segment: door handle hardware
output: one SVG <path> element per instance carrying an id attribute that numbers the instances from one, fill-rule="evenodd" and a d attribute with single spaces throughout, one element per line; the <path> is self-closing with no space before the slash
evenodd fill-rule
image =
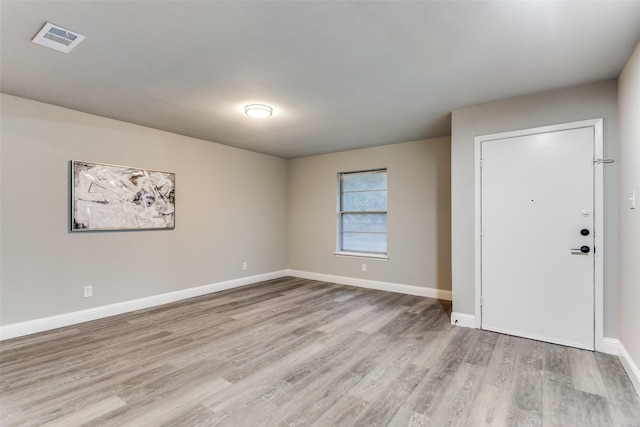
<path id="1" fill-rule="evenodd" d="M 598 159 L 594 159 L 593 162 L 595 164 L 601 164 L 614 163 L 614 159 L 606 158 L 602 158 Z"/>
<path id="2" fill-rule="evenodd" d="M 590 247 L 585 245 L 578 248 L 572 248 L 571 251 L 572 254 L 588 254 L 590 251 Z"/>

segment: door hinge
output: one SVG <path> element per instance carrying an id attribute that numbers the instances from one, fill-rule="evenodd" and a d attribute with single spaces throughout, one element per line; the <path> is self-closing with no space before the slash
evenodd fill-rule
<path id="1" fill-rule="evenodd" d="M 483 304 L 483 296 L 480 296 L 480 306 L 484 305 Z"/>
<path id="2" fill-rule="evenodd" d="M 481 237 L 483 237 L 483 231 L 482 227 L 479 231 L 480 238 Z"/>
<path id="3" fill-rule="evenodd" d="M 480 159 L 479 164 L 481 169 L 483 166 L 483 159 Z"/>

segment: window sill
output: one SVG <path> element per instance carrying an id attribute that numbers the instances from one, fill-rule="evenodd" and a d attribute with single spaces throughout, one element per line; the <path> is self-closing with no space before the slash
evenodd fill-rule
<path id="1" fill-rule="evenodd" d="M 362 258 L 373 259 L 385 261 L 388 261 L 389 259 L 387 254 L 377 254 L 367 253 L 353 252 L 339 251 L 334 253 L 334 255 L 341 257 Z"/>

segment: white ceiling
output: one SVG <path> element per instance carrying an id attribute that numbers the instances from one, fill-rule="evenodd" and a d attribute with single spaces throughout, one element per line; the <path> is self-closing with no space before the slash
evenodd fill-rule
<path id="1" fill-rule="evenodd" d="M 0 1 L 1 48 L 0 88 L 2 92 L 56 105 L 264 153 L 289 158 L 450 135 L 450 112 L 456 108 L 557 88 L 616 78 L 640 39 L 640 1 L 614 2 L 517 1 L 509 2 L 369 2 L 70 1 Z M 30 42 L 46 20 L 87 36 L 73 52 L 64 54 Z M 246 117 L 243 106 L 254 101 L 274 106 L 275 116 L 262 120 Z"/>

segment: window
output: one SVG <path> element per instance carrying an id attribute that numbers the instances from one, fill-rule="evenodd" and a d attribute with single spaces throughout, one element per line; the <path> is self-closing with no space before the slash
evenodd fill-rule
<path id="1" fill-rule="evenodd" d="M 337 248 L 339 253 L 381 256 L 386 257 L 387 251 L 387 173 L 386 169 L 347 173 L 339 173 L 338 229 L 338 241 Z"/>

